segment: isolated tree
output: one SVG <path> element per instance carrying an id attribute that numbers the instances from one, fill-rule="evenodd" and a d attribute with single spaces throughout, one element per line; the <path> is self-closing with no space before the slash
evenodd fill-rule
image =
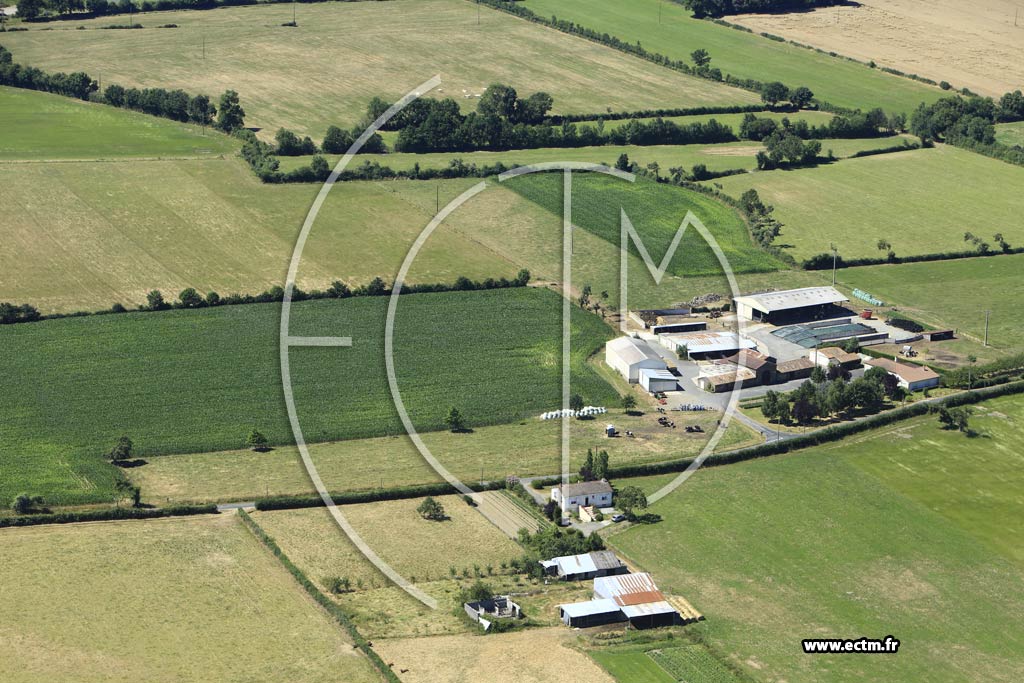
<path id="1" fill-rule="evenodd" d="M 792 413 L 789 401 L 784 399 L 779 401 L 775 414 L 778 422 L 782 425 L 788 425 L 792 419 Z"/>
<path id="2" fill-rule="evenodd" d="M 780 398 L 779 394 L 773 390 L 769 390 L 762 399 L 761 407 L 761 411 L 764 417 L 770 421 L 777 418 L 779 406 Z"/>
<path id="3" fill-rule="evenodd" d="M 108 454 L 108 457 L 112 462 L 117 463 L 132 459 L 134 445 L 131 439 L 127 436 L 121 436 Z"/>
<path id="4" fill-rule="evenodd" d="M 762 86 L 761 93 L 762 101 L 771 106 L 773 106 L 782 101 L 786 101 L 789 96 L 789 89 L 782 83 L 777 81 L 766 83 Z"/>
<path id="5" fill-rule="evenodd" d="M 622 397 L 620 404 L 623 409 L 628 412 L 636 408 L 637 404 L 636 398 L 631 394 L 627 394 Z"/>
<path id="6" fill-rule="evenodd" d="M 594 455 L 591 449 L 588 449 L 584 464 L 581 467 L 579 473 L 580 477 L 585 481 L 591 481 L 595 479 L 594 474 Z"/>
<path id="7" fill-rule="evenodd" d="M 574 393 L 569 396 L 569 408 L 572 410 L 577 411 L 581 410 L 584 406 L 584 399 L 580 394 Z"/>
<path id="8" fill-rule="evenodd" d="M 578 303 L 581 308 L 585 308 L 589 305 L 592 292 L 591 285 L 585 284 L 582 289 L 580 295 L 578 299 Z"/>
<path id="9" fill-rule="evenodd" d="M 245 113 L 239 102 L 239 97 L 237 92 L 232 90 L 227 90 L 221 96 L 218 109 L 217 118 L 217 127 L 226 132 L 232 132 L 242 127 L 244 123 L 244 117 Z"/>
<path id="10" fill-rule="evenodd" d="M 607 451 L 603 450 L 594 455 L 593 472 L 594 479 L 604 479 L 608 476 L 609 466 L 609 455 Z"/>
<path id="11" fill-rule="evenodd" d="M 324 579 L 324 584 L 329 592 L 336 595 L 349 592 L 351 588 L 351 580 L 347 577 L 330 576 Z"/>
<path id="12" fill-rule="evenodd" d="M 119 479 L 115 485 L 115 492 L 118 494 L 117 503 L 118 508 L 121 502 L 119 501 L 125 498 L 131 498 L 133 507 L 137 508 L 141 503 L 141 488 L 134 485 L 126 479 Z"/>
<path id="13" fill-rule="evenodd" d="M 708 67 L 711 61 L 711 57 L 706 49 L 701 48 L 691 52 L 691 58 L 694 64 L 699 70 Z"/>
<path id="14" fill-rule="evenodd" d="M 245 443 L 246 447 L 254 451 L 261 452 L 267 450 L 268 445 L 268 441 L 264 434 L 254 428 L 252 429 L 247 438 Z"/>
<path id="15" fill-rule="evenodd" d="M 463 417 L 458 409 L 452 406 L 444 420 L 446 427 L 452 432 L 462 432 L 466 430 L 466 425 Z"/>
<path id="16" fill-rule="evenodd" d="M 40 496 L 30 496 L 24 493 L 17 496 L 14 500 L 11 507 L 12 511 L 17 514 L 29 514 L 35 511 L 44 504 L 44 499 Z"/>
<path id="17" fill-rule="evenodd" d="M 618 170 L 627 172 L 631 170 L 631 163 L 627 154 L 623 152 L 617 159 L 614 167 Z"/>
<path id="18" fill-rule="evenodd" d="M 617 492 L 615 505 L 619 508 L 626 511 L 631 511 L 635 509 L 644 509 L 649 505 L 645 494 L 642 489 L 636 486 L 627 486 Z"/>
<path id="19" fill-rule="evenodd" d="M 417 508 L 417 513 L 424 519 L 434 521 L 442 521 L 447 518 L 442 504 L 431 497 L 427 497 L 423 501 Z"/>

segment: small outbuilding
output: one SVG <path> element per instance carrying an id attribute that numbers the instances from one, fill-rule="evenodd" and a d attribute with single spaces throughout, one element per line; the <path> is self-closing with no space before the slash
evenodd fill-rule
<path id="1" fill-rule="evenodd" d="M 587 580 L 605 576 L 628 573 L 628 568 L 612 551 L 604 550 L 579 555 L 555 557 L 550 560 L 540 562 L 546 574 L 558 577 L 563 580 Z"/>
<path id="2" fill-rule="evenodd" d="M 720 358 L 747 349 L 756 349 L 756 343 L 734 332 L 722 331 L 709 331 L 674 334 L 665 334 L 659 335 L 660 343 L 682 359 L 697 360 L 713 358 Z"/>
<path id="3" fill-rule="evenodd" d="M 838 365 L 843 368 L 848 370 L 856 368 L 861 365 L 861 358 L 859 354 L 855 353 L 850 353 L 839 347 L 823 347 L 808 352 L 808 358 L 821 367 L 827 368 L 833 365 Z"/>
<path id="4" fill-rule="evenodd" d="M 678 378 L 666 369 L 661 370 L 644 368 L 639 371 L 639 382 L 642 388 L 653 394 L 661 392 L 675 391 L 678 387 Z"/>
<path id="5" fill-rule="evenodd" d="M 610 341 L 606 344 L 605 353 L 605 362 L 612 368 L 618 372 L 630 383 L 638 383 L 640 369 L 667 370 L 667 364 L 646 342 L 632 337 L 624 336 Z"/>

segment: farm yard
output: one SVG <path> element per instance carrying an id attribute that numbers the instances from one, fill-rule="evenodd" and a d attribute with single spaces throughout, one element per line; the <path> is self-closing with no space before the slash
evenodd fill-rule
<path id="1" fill-rule="evenodd" d="M 1020 479 L 1014 453 L 1021 431 L 1020 397 L 996 399 L 979 406 L 971 425 L 981 436 L 974 438 L 941 430 L 935 418 L 922 418 L 858 436 L 854 442 L 697 472 L 677 495 L 667 497 L 651 508 L 667 520 L 657 525 L 631 528 L 610 537 L 613 547 L 664 578 L 665 589 L 688 595 L 700 611 L 717 615 L 697 627 L 714 650 L 758 680 L 784 676 L 793 682 L 828 680 L 960 681 L 982 670 L 987 681 L 1014 681 L 1024 672 L 1020 638 L 1021 622 L 1024 588 L 1019 528 L 1006 535 L 994 528 L 1020 516 L 1015 491 Z M 890 633 L 915 647 L 901 649 L 898 657 L 812 659 L 801 654 L 798 640 L 813 637 L 880 637 Z M 989 502 L 979 506 L 973 493 L 983 489 Z M 943 647 L 956 632 L 957 648 Z"/>
<path id="2" fill-rule="evenodd" d="M 766 32 L 867 62 L 874 60 L 879 65 L 968 88 L 977 93 L 997 97 L 1005 92 L 1019 89 L 1024 81 L 1024 49 L 1021 37 L 1024 31 L 1019 14 L 1020 5 L 1013 0 L 984 0 L 967 4 L 953 0 L 935 0 L 928 3 L 927 12 L 921 12 L 922 4 L 913 0 L 861 0 L 856 5 L 785 14 L 739 15 L 732 18 L 734 22 L 758 32 Z"/>
<path id="3" fill-rule="evenodd" d="M 293 443 L 283 404 L 278 356 L 279 306 L 272 303 L 206 309 L 74 318 L 0 328 L 5 350 L 3 373 L 10 387 L 1 404 L 3 456 L 27 477 L 37 461 L 45 480 L 32 491 L 54 502 L 97 498 L 96 482 L 83 479 L 63 461 L 100 459 L 122 433 L 131 434 L 139 457 L 239 448 L 255 426 L 275 445 Z M 544 289 L 517 289 L 403 296 L 395 319 L 395 361 L 397 376 L 412 421 L 422 431 L 440 430 L 451 403 L 458 403 L 470 428 L 513 421 L 550 409 L 559 402 L 561 306 L 558 296 Z M 292 308 L 292 335 L 352 335 L 353 348 L 298 348 L 291 351 L 292 383 L 306 438 L 311 442 L 402 433 L 387 385 L 380 342 L 388 299 L 382 296 L 298 303 Z M 618 394 L 584 362 L 611 333 L 598 317 L 575 310 L 573 317 L 573 373 L 576 389 L 593 405 L 614 401 Z M 440 372 L 458 347 L 458 372 Z M 19 494 L 5 477 L 1 499 Z M 191 368 L 186 382 L 181 367 Z"/>
<path id="4" fill-rule="evenodd" d="M 51 526 L 3 530 L 4 561 L 0 567 L 0 603 L 4 606 L 0 635 L 0 678 L 11 683 L 27 683 L 59 680 L 92 681 L 177 681 L 200 678 L 239 682 L 284 677 L 291 681 L 320 681 L 336 676 L 355 683 L 370 683 L 380 680 L 366 658 L 353 648 L 346 634 L 297 589 L 293 579 L 232 514 L 211 517 Z"/>
<path id="5" fill-rule="evenodd" d="M 149 459 L 146 465 L 126 472 L 132 481 L 142 487 L 146 499 L 156 502 L 221 502 L 229 500 L 248 500 L 274 494 L 312 494 L 314 490 L 293 446 L 282 446 L 269 453 L 254 453 L 248 450 L 176 455 Z M 560 424 L 554 421 L 544 422 L 532 417 L 520 423 L 482 427 L 463 435 L 440 430 L 420 435 L 429 449 L 448 470 L 465 482 L 502 480 L 507 476 L 549 475 L 559 471 Z M 310 455 L 324 481 L 336 492 L 436 482 L 440 479 L 405 436 L 310 444 Z M 636 418 L 619 413 L 607 416 L 621 429 L 633 431 L 638 438 L 607 440 L 604 435 L 605 421 L 574 420 L 571 426 L 572 465 L 576 468 L 583 464 L 587 449 L 597 446 L 608 451 L 613 465 L 640 464 L 696 455 L 702 448 L 720 413 L 707 413 L 677 418 L 683 424 L 701 425 L 704 434 L 659 428 L 652 413 Z M 746 427 L 733 421 L 716 450 L 726 450 L 756 443 L 757 437 Z M 508 444 L 515 444 L 515 459 L 507 458 Z"/>
<path id="6" fill-rule="evenodd" d="M 360 121 L 372 96 L 396 99 L 436 74 L 443 83 L 434 95 L 455 97 L 470 107 L 488 84 L 503 81 L 524 92 L 543 91 L 553 94 L 561 113 L 602 113 L 608 106 L 615 110 L 755 103 L 758 97 L 753 93 L 673 72 L 585 40 L 568 37 L 486 8 L 479 9 L 463 0 L 398 0 L 386 3 L 309 4 L 298 13 L 298 27 L 280 26 L 292 19 L 292 6 L 267 4 L 203 11 L 163 12 L 140 21 L 144 30 L 111 32 L 89 30 L 29 31 L 4 35 L 4 43 L 17 61 L 51 71 L 78 69 L 103 74 L 104 81 L 127 86 L 176 88 L 218 96 L 226 87 L 238 91 L 249 123 L 270 134 L 282 126 L 320 139 L 330 124 L 351 127 Z M 95 29 L 110 23 L 107 19 L 62 22 L 61 29 Z M 177 24 L 173 30 L 148 29 L 155 21 Z M 387 45 L 387 59 L 379 58 L 381 45 Z M 544 56 L 559 53 L 557 63 Z"/>
<path id="7" fill-rule="evenodd" d="M 911 112 L 921 101 L 934 101 L 943 94 L 938 88 L 883 73 L 867 66 L 694 18 L 689 10 L 675 3 L 656 0 L 636 0 L 627 4 L 608 0 L 526 0 L 523 5 L 542 17 L 573 21 L 582 26 L 613 35 L 629 43 L 641 42 L 645 49 L 689 62 L 691 52 L 697 49 L 706 49 L 712 58 L 711 65 L 737 77 L 780 81 L 791 87 L 807 86 L 821 99 L 839 107 L 868 109 L 878 106 L 889 112 Z"/>
<path id="8" fill-rule="evenodd" d="M 930 253 L 970 251 L 972 247 L 964 242 L 963 233 L 971 231 L 988 240 L 998 231 L 1014 246 L 1024 245 L 1024 231 L 1018 218 L 1024 207 L 1024 198 L 1006 189 L 1024 184 L 1024 169 L 954 147 L 940 147 L 848 160 L 816 168 L 765 172 L 717 179 L 727 194 L 737 197 L 749 188 L 757 189 L 763 201 L 776 205 L 775 215 L 786 226 L 776 243 L 799 260 L 829 251 L 829 244 L 834 242 L 843 258 L 885 258 L 885 253 L 877 248 L 878 239 L 886 239 L 899 257 Z"/>

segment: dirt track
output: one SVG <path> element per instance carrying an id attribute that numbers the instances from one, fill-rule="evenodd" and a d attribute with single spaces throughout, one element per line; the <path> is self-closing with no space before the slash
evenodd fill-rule
<path id="1" fill-rule="evenodd" d="M 928 77 L 937 81 L 947 80 L 956 87 L 967 87 L 980 94 L 997 96 L 1011 90 L 1024 89 L 1024 0 L 860 0 L 862 6 L 825 8 L 811 12 L 776 15 L 739 15 L 732 18 L 735 23 L 848 56 Z M 1015 15 L 1019 11 L 1018 26 L 1014 27 Z"/>

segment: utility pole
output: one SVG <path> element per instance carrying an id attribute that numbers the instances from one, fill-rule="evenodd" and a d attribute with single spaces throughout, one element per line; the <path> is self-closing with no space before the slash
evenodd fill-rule
<path id="1" fill-rule="evenodd" d="M 439 213 L 439 185 L 437 185 L 435 189 L 436 189 L 435 214 L 435 215 Z"/>
<path id="2" fill-rule="evenodd" d="M 477 0 L 476 4 L 477 6 L 477 25 L 480 26 L 481 19 L 480 14 L 480 4 L 479 0 Z"/>
<path id="3" fill-rule="evenodd" d="M 292 22 L 293 26 L 297 25 L 296 20 L 296 11 L 297 1 L 293 0 L 293 18 Z"/>
<path id="4" fill-rule="evenodd" d="M 984 342 L 984 346 L 987 347 L 989 346 L 989 328 L 990 310 L 985 310 L 985 323 Z"/>
<path id="5" fill-rule="evenodd" d="M 837 250 L 834 244 L 830 242 L 830 247 L 833 253 L 832 285 L 834 287 L 836 284 L 836 279 L 837 257 Z"/>
<path id="6" fill-rule="evenodd" d="M 658 9 L 659 7 L 658 23 L 661 24 L 662 20 L 662 11 L 663 1 L 665 0 L 659 0 Z"/>

